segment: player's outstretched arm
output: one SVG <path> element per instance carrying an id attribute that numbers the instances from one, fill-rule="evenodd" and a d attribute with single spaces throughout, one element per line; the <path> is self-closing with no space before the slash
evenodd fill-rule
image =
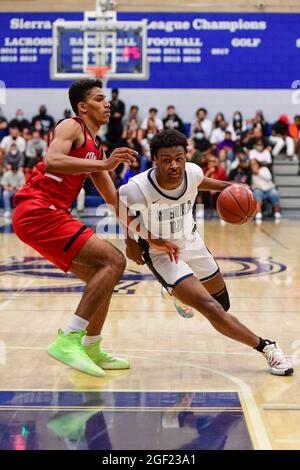
<path id="1" fill-rule="evenodd" d="M 233 184 L 232 182 L 217 180 L 212 178 L 206 177 L 204 177 L 201 183 L 198 187 L 199 190 L 206 191 L 221 191 L 227 187 Z"/>
<path id="2" fill-rule="evenodd" d="M 117 216 L 119 215 L 119 198 L 113 181 L 108 171 L 97 172 L 90 175 L 94 185 L 107 204 L 110 206 L 112 206 Z M 102 160 L 107 160 L 105 153 Z"/>
<path id="3" fill-rule="evenodd" d="M 121 163 L 131 163 L 136 160 L 137 152 L 126 148 L 119 148 L 113 151 L 109 160 L 95 160 L 83 159 L 70 156 L 68 154 L 72 147 L 76 142 L 80 142 L 82 135 L 82 131 L 80 126 L 76 121 L 69 119 L 58 125 L 55 131 L 55 138 L 51 143 L 46 154 L 45 161 L 45 167 L 48 172 L 55 172 L 71 174 L 94 173 L 104 171 L 110 171 L 114 169 Z"/>

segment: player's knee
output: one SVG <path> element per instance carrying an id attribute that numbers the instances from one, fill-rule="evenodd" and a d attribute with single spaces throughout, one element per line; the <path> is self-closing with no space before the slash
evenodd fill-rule
<path id="1" fill-rule="evenodd" d="M 223 307 L 214 299 L 212 298 L 207 300 L 203 306 L 203 310 L 202 311 L 207 318 L 211 321 L 217 321 L 224 317 L 224 311 Z"/>
<path id="2" fill-rule="evenodd" d="M 116 268 L 120 273 L 121 275 L 124 271 L 126 266 L 126 259 L 124 255 L 120 252 L 119 251 L 115 254 L 114 259 L 114 264 Z"/>
<path id="3" fill-rule="evenodd" d="M 126 259 L 124 255 L 119 251 L 115 248 L 112 253 L 110 255 L 107 261 L 107 265 L 109 265 L 116 273 L 119 277 L 124 271 L 126 266 Z"/>
<path id="4" fill-rule="evenodd" d="M 102 253 L 99 253 L 99 257 L 94 259 L 94 262 L 99 269 L 101 269 L 105 268 L 110 269 L 115 273 L 120 276 L 124 271 L 126 266 L 126 259 L 124 255 L 120 251 L 113 247 L 111 247 L 111 248 L 106 254 L 103 258 Z"/>
<path id="5" fill-rule="evenodd" d="M 225 290 L 220 294 L 216 294 L 211 296 L 222 306 L 225 311 L 228 311 L 230 308 L 230 301 L 228 292 L 226 287 L 225 285 Z"/>

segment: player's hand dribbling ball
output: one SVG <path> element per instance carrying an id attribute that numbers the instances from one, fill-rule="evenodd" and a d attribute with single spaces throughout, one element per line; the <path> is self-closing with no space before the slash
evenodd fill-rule
<path id="1" fill-rule="evenodd" d="M 217 200 L 217 210 L 220 217 L 225 221 L 232 224 L 239 224 L 241 225 L 246 223 L 253 219 L 257 211 L 257 202 L 251 190 L 247 186 L 238 184 L 233 184 L 224 189 L 220 194 Z"/>

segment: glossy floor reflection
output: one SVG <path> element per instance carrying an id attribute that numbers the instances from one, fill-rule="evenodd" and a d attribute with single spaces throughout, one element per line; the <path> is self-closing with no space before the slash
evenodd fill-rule
<path id="1" fill-rule="evenodd" d="M 300 449 L 299 351 L 300 331 L 299 315 L 300 263 L 299 244 L 300 222 L 284 219 L 280 225 L 264 221 L 260 227 L 252 223 L 244 226 L 220 225 L 217 220 L 206 221 L 204 237 L 209 248 L 218 261 L 229 291 L 232 313 L 257 334 L 276 340 L 295 363 L 295 375 L 291 377 L 270 376 L 265 359 L 258 353 L 221 335 L 200 314 L 191 319 L 184 319 L 177 314 L 171 299 L 162 300 L 159 284 L 146 266 L 138 266 L 129 260 L 125 272 L 114 290 L 108 317 L 103 330 L 103 348 L 111 353 L 129 360 L 132 368 L 125 371 L 109 371 L 102 380 L 73 370 L 47 356 L 46 347 L 56 336 L 58 328 L 64 328 L 77 307 L 84 285 L 80 280 L 61 272 L 29 247 L 21 243 L 11 231 L 11 224 L 0 227 L 0 372 L 1 381 L 0 408 L 0 448 L 19 448 L 60 449 L 110 445 L 115 449 L 150 449 L 211 448 Z M 124 251 L 124 242 L 113 235 L 110 241 Z M 188 393 L 181 397 L 175 394 L 177 390 L 195 394 L 191 402 Z M 103 428 L 103 420 L 110 444 Z"/>
<path id="2" fill-rule="evenodd" d="M 226 449 L 252 449 L 251 443 L 238 395 L 232 392 L 223 393 L 211 392 L 203 393 L 115 392 L 0 392 L 0 450 L 77 449 L 114 450 L 179 450 Z"/>

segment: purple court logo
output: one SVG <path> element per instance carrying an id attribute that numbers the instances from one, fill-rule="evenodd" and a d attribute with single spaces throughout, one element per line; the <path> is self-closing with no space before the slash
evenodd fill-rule
<path id="1" fill-rule="evenodd" d="M 85 284 L 71 273 L 65 274 L 53 265 L 41 257 L 11 257 L 0 265 L 1 278 L 0 289 L 1 293 L 19 293 L 23 292 L 30 293 L 67 293 L 82 292 L 84 288 Z M 273 260 L 271 257 L 267 258 L 253 257 L 216 257 L 215 259 L 220 265 L 224 278 L 235 279 L 243 277 L 250 277 L 263 276 L 277 274 L 286 270 L 286 266 Z M 134 294 L 137 286 L 145 281 L 156 281 L 154 276 L 149 270 L 149 273 L 142 273 L 133 269 L 127 269 L 113 292 L 121 295 Z"/>

